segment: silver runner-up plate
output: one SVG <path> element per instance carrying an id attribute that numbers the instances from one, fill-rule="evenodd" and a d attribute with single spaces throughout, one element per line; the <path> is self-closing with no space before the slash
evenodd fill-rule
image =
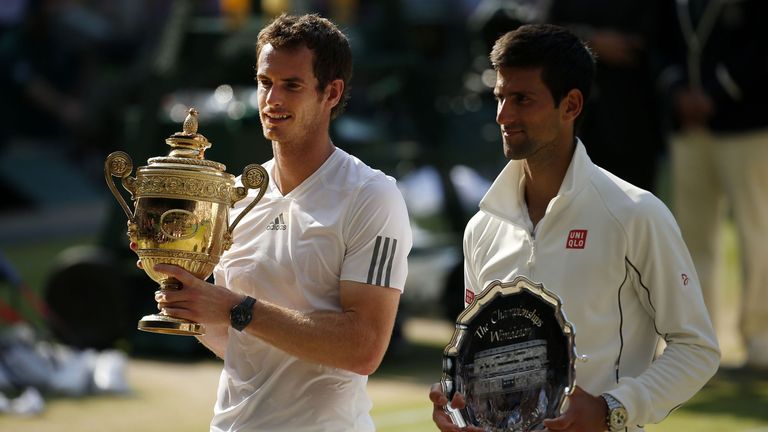
<path id="1" fill-rule="evenodd" d="M 526 278 L 519 275 L 511 282 L 495 281 L 489 284 L 457 318 L 455 331 L 450 342 L 444 350 L 442 388 L 450 401 L 457 391 L 464 395 L 467 404 L 462 410 L 447 406 L 446 410 L 454 423 L 462 427 L 470 425 L 482 428 L 487 431 L 507 431 L 522 432 L 544 429 L 543 419 L 558 417 L 574 387 L 575 363 L 576 356 L 573 326 L 566 319 L 558 296 Z"/>

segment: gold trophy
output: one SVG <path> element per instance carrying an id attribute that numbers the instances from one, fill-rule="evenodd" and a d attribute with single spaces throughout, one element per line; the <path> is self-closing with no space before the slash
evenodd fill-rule
<path id="1" fill-rule="evenodd" d="M 174 278 L 154 271 L 153 266 L 159 263 L 178 265 L 202 280 L 209 278 L 222 254 L 232 245 L 232 232 L 243 216 L 249 212 L 264 195 L 269 181 L 266 170 L 258 164 L 245 166 L 241 179 L 243 187 L 235 187 L 235 176 L 226 172 L 224 164 L 204 159 L 204 151 L 212 146 L 205 137 L 198 133 L 197 111 L 191 107 L 183 125 L 183 132 L 177 132 L 165 140 L 171 149 L 167 157 L 153 157 L 148 160 L 148 165 L 137 168 L 135 177 L 129 176 L 133 168 L 131 157 L 123 151 L 112 152 L 105 161 L 105 176 L 108 186 L 128 217 L 128 238 L 138 246 L 136 250 L 144 270 L 159 285 L 161 291 L 181 289 L 181 283 Z M 192 321 L 173 317 L 163 312 L 142 317 L 138 324 L 138 329 L 151 332 L 181 335 L 204 335 L 206 330 L 203 325 Z M 229 208 L 247 196 L 247 189 L 259 189 L 256 198 L 229 224 Z M 132 211 L 115 186 L 112 176 L 121 178 L 123 187 L 130 193 L 136 211 Z"/>

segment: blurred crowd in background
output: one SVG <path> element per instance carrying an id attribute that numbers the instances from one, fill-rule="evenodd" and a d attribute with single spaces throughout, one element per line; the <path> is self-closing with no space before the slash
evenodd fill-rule
<path id="1" fill-rule="evenodd" d="M 7 0 L 0 7 L 0 82 L 4 102 L 0 112 L 0 152 L 13 156 L 23 148 L 55 155 L 73 166 L 90 181 L 100 182 L 104 156 L 115 149 L 127 149 L 138 162 L 163 151 L 163 138 L 177 130 L 188 105 L 196 104 L 201 114 L 201 131 L 215 144 L 210 156 L 237 165 L 268 157 L 269 149 L 260 137 L 256 108 L 253 99 L 254 38 L 267 19 L 281 12 L 317 12 L 339 23 L 350 36 L 356 63 L 349 112 L 334 125 L 338 145 L 374 158 L 371 163 L 399 177 L 424 164 L 435 165 L 442 177 L 456 164 L 471 166 L 490 179 L 502 163 L 497 156 L 498 131 L 493 120 L 495 105 L 490 92 L 495 80 L 487 59 L 488 48 L 498 35 L 525 22 L 547 21 L 571 26 L 592 44 L 600 59 L 600 82 L 581 134 L 597 163 L 644 188 L 653 190 L 657 163 L 665 148 L 661 130 L 662 105 L 654 84 L 661 65 L 657 51 L 662 11 L 651 1 L 632 1 L 346 0 L 164 0 Z M 41 206 L 37 195 L 12 173 L 0 172 L 1 211 Z M 463 227 L 463 219 L 457 216 L 455 229 Z"/>
<path id="2" fill-rule="evenodd" d="M 351 40 L 355 64 L 349 108 L 331 125 L 335 144 L 400 180 L 414 223 L 413 277 L 418 278 L 420 258 L 430 244 L 451 248 L 440 265 L 445 276 L 427 275 L 418 287 L 440 280 L 435 299 L 447 309 L 446 317 L 455 317 L 461 305 L 460 235 L 488 184 L 504 164 L 492 90 L 496 76 L 487 58 L 490 47 L 497 36 L 526 22 L 548 22 L 568 26 L 589 43 L 598 58 L 597 83 L 578 134 L 595 163 L 670 202 L 667 140 L 682 123 L 676 114 L 674 63 L 690 63 L 690 38 L 680 37 L 680 7 L 691 8 L 697 44 L 722 18 L 743 37 L 758 29 L 738 30 L 746 19 L 727 4 L 756 2 L 641 0 L 3 0 L 0 4 L 0 204 L 0 218 L 83 205 L 96 201 L 103 204 L 96 233 L 101 247 L 133 266 L 134 259 L 126 246 L 123 213 L 108 195 L 103 178 L 103 160 L 111 151 L 126 150 L 140 166 L 150 157 L 168 153 L 163 140 L 179 129 L 189 106 L 200 111 L 200 132 L 214 144 L 206 157 L 224 163 L 233 174 L 249 163 L 267 161 L 272 149 L 262 136 L 255 97 L 254 68 L 256 35 L 268 20 L 282 12 L 297 13 L 316 12 L 338 23 Z M 103 339 L 71 341 L 79 345 L 105 345 L 113 333 Z M 762 124 L 732 125 L 732 130 L 768 127 L 766 119 Z M 95 265 L 107 254 L 90 252 L 90 264 Z M 74 275 L 59 275 L 60 283 L 72 283 Z M 132 326 L 139 314 L 129 311 L 127 321 Z M 114 268 L 102 266 L 95 270 L 114 275 Z M 138 275 L 150 291 L 154 289 L 146 276 Z M 752 42 L 764 47 L 765 35 Z M 746 60 L 768 64 L 766 57 Z M 725 4 L 715 12 L 707 4 Z M 151 294 L 142 293 L 142 299 L 151 303 Z M 56 303 L 57 297 L 49 293 L 46 300 Z M 763 92 L 751 87 L 740 92 Z M 717 175 L 697 171 L 696 176 Z"/>

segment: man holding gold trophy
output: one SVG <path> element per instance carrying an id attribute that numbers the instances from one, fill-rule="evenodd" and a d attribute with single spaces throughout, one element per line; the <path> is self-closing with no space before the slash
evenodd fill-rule
<path id="1" fill-rule="evenodd" d="M 377 369 L 388 345 L 407 272 L 407 256 L 411 247 L 411 230 L 404 202 L 394 180 L 334 146 L 329 135 L 329 123 L 345 106 L 352 69 L 351 51 L 346 36 L 329 21 L 314 15 L 295 16 L 281 15 L 264 28 L 258 35 L 256 74 L 259 109 L 264 136 L 272 142 L 274 158 L 263 165 L 271 180 L 263 197 L 249 213 L 245 207 L 251 198 L 236 202 L 232 211 L 234 218 L 246 213 L 232 233 L 232 243 L 214 270 L 215 284 L 207 283 L 178 266 L 157 263 L 152 270 L 180 281 L 181 289 L 157 291 L 155 298 L 164 315 L 202 324 L 207 332 L 198 339 L 224 361 L 211 427 L 211 431 L 374 431 L 370 414 L 371 402 L 366 394 L 367 376 Z"/>
<path id="2" fill-rule="evenodd" d="M 468 224 L 464 237 L 465 281 L 465 304 L 474 310 L 483 294 L 493 291 L 497 281 L 511 281 L 522 276 L 543 285 L 562 300 L 562 310 L 572 325 L 578 357 L 575 366 L 575 382 L 560 412 L 530 427 L 517 427 L 519 416 L 504 418 L 505 424 L 456 420 L 456 412 L 478 402 L 475 397 L 434 384 L 429 395 L 434 404 L 433 419 L 441 431 L 473 430 L 514 431 L 540 430 L 559 431 L 641 431 L 644 424 L 662 421 L 670 412 L 694 395 L 714 375 L 719 363 L 719 349 L 703 299 L 695 269 L 672 215 L 659 199 L 594 165 L 574 130 L 590 93 L 595 61 L 589 49 L 567 29 L 549 25 L 525 25 L 498 38 L 489 57 L 496 72 L 497 123 L 501 126 L 504 155 L 510 160 L 481 201 L 480 210 Z M 482 368 L 501 358 L 501 348 L 484 352 Z M 519 378 L 510 372 L 493 385 L 502 388 Z M 530 363 L 533 351 L 528 347 L 524 357 L 512 358 L 517 364 Z M 655 359 L 657 344 L 661 338 L 667 343 L 663 353 Z M 488 404 L 466 412 L 487 412 Z M 477 373 L 479 356 L 475 356 L 473 368 Z M 479 386 L 465 385 L 470 392 Z M 497 363 L 497 370 L 510 364 Z"/>

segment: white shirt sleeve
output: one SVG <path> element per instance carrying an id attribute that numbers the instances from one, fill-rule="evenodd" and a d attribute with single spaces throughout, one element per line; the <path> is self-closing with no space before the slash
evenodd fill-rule
<path id="1" fill-rule="evenodd" d="M 627 408 L 629 424 L 640 425 L 659 422 L 678 406 L 693 396 L 715 373 L 719 364 L 720 352 L 712 325 L 702 297 L 700 285 L 691 258 L 672 215 L 661 202 L 655 199 L 649 203 L 647 214 L 639 216 L 627 226 L 630 245 L 628 259 L 636 271 L 633 275 L 633 285 L 646 311 L 653 319 L 657 331 L 668 345 L 662 355 L 644 372 L 636 377 L 621 377 L 617 387 L 609 392 Z"/>
<path id="2" fill-rule="evenodd" d="M 367 180 L 359 189 L 357 195 L 353 200 L 349 217 L 343 231 L 346 247 L 346 252 L 342 266 L 340 279 L 353 281 L 403 290 L 407 275 L 407 258 L 412 245 L 412 236 L 408 214 L 403 198 L 392 178 L 379 174 Z"/>

